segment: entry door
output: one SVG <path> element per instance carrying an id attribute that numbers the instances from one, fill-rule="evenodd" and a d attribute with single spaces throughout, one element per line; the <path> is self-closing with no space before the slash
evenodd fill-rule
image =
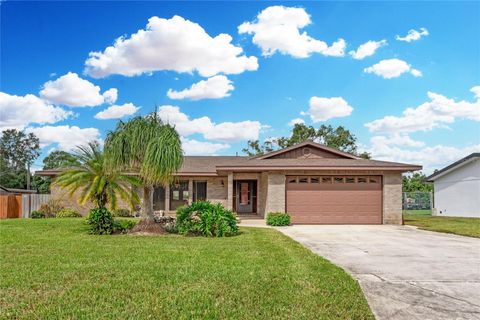
<path id="1" fill-rule="evenodd" d="M 253 191 L 252 193 L 253 187 L 253 183 L 250 181 L 237 181 L 236 186 L 236 211 L 239 213 L 253 213 L 253 203 L 252 199 Z"/>

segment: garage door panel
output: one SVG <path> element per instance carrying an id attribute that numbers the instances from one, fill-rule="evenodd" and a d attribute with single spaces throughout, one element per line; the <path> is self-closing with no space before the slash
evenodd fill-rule
<path id="1" fill-rule="evenodd" d="M 347 178 L 343 177 L 344 184 L 338 183 L 324 184 L 320 183 L 287 183 L 287 212 L 291 215 L 293 223 L 316 224 L 382 224 L 382 198 L 381 177 L 378 176 L 368 176 L 361 179 L 351 178 L 348 180 L 356 183 L 345 183 Z M 294 177 L 287 177 L 287 181 L 292 181 Z M 365 181 L 369 182 L 369 177 L 372 183 L 363 183 Z M 301 181 L 305 181 L 305 177 L 302 177 Z M 301 180 L 297 178 L 297 182 Z M 306 180 L 310 182 L 310 178 Z M 315 182 L 319 180 L 315 178 Z M 340 181 L 342 181 L 338 175 Z"/>

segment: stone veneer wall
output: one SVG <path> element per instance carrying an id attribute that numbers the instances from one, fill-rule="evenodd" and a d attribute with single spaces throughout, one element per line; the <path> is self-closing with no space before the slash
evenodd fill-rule
<path id="1" fill-rule="evenodd" d="M 393 224 L 400 225 L 403 223 L 402 214 L 402 172 L 384 172 L 383 177 L 383 224 Z"/>
<path id="2" fill-rule="evenodd" d="M 285 174 L 281 173 L 277 173 L 269 172 L 267 179 L 267 189 L 266 202 L 265 213 L 274 212 L 285 212 Z"/>
<path id="3" fill-rule="evenodd" d="M 57 186 L 51 184 L 51 192 L 52 198 L 56 199 L 61 200 L 62 205 L 66 208 L 70 208 L 75 210 L 79 212 L 80 214 L 84 216 L 88 215 L 90 209 L 94 208 L 94 204 L 90 201 L 83 205 L 79 204 L 78 201 L 81 191 L 77 190 L 72 196 L 69 196 L 68 191 Z M 123 199 L 119 198 L 118 201 L 117 207 L 120 208 L 130 209 Z"/>

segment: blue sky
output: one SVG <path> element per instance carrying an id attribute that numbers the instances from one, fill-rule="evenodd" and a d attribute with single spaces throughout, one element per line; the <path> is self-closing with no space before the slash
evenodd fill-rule
<path id="1" fill-rule="evenodd" d="M 343 125 L 356 135 L 362 148 L 372 153 L 375 158 L 423 164 L 427 172 L 440 167 L 480 148 L 480 2 L 140 2 L 6 2 L 0 4 L 1 15 L 0 128 L 16 128 L 34 132 L 40 137 L 44 149 L 35 166 L 41 166 L 41 160 L 50 150 L 71 148 L 92 138 L 102 139 L 118 120 L 145 114 L 160 106 L 162 116 L 175 124 L 184 138 L 184 148 L 187 154 L 234 154 L 242 149 L 250 137 L 262 139 L 288 135 L 291 129 L 289 122 L 295 119 L 317 127 L 322 124 Z M 198 88 L 181 92 L 195 84 Z M 178 93 L 166 96 L 169 89 Z M 370 47 L 358 48 L 370 41 Z M 115 38 L 125 37 L 115 45 Z M 150 29 L 145 31 L 152 16 Z M 111 52 L 104 51 L 112 45 Z"/>

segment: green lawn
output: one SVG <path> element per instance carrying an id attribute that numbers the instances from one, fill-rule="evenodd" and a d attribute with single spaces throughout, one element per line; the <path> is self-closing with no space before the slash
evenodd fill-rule
<path id="1" fill-rule="evenodd" d="M 447 217 L 441 216 L 432 216 L 429 214 L 430 210 L 415 210 L 415 211 L 404 213 L 404 223 L 407 225 L 413 225 L 425 230 L 447 233 L 480 238 L 480 218 Z"/>
<path id="2" fill-rule="evenodd" d="M 342 270 L 273 229 L 242 228 L 239 236 L 224 238 L 183 237 L 174 235 L 162 236 L 134 236 L 130 235 L 100 236 L 87 235 L 83 219 L 25 219 L 0 221 L 0 318 L 5 319 L 206 319 L 374 319 L 372 314 L 357 282 Z"/>

